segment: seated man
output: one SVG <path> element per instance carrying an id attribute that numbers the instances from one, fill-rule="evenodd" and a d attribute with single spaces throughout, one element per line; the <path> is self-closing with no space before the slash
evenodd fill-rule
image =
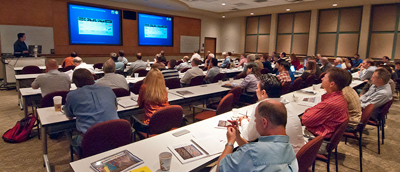
<path id="1" fill-rule="evenodd" d="M 192 56 L 190 60 L 192 63 L 193 61 L 193 59 L 196 58 L 202 61 L 201 55 L 198 54 L 198 51 L 194 51 Z"/>
<path id="2" fill-rule="evenodd" d="M 70 119 L 76 118 L 76 124 L 77 130 L 81 133 L 73 138 L 74 146 L 80 146 L 82 141 L 83 135 L 90 127 L 101 122 L 115 119 L 119 119 L 117 112 L 117 102 L 116 97 L 114 93 L 110 88 L 97 85 L 94 84 L 94 79 L 91 73 L 86 69 L 77 69 L 73 74 L 73 81 L 77 87 L 77 89 L 72 91 L 67 95 L 66 102 L 64 108 L 66 116 Z"/>
<path id="3" fill-rule="evenodd" d="M 290 63 L 284 60 L 279 60 L 276 64 L 276 68 L 277 68 L 279 73 L 276 77 L 281 81 L 281 83 L 287 82 L 291 82 L 292 81 L 290 76 L 289 73 L 290 67 Z"/>
<path id="4" fill-rule="evenodd" d="M 350 72 L 347 72 L 348 82 L 344 88 L 342 89 L 342 93 L 345 99 L 346 99 L 348 112 L 349 114 L 349 121 L 348 126 L 346 129 L 347 132 L 354 132 L 357 126 L 361 119 L 362 112 L 361 105 L 358 94 L 357 93 L 350 85 L 352 82 L 352 76 Z"/>
<path id="5" fill-rule="evenodd" d="M 378 118 L 380 107 L 391 100 L 392 98 L 392 92 L 389 84 L 388 83 L 391 77 L 391 75 L 386 69 L 380 68 L 373 73 L 371 80 L 373 85 L 372 85 L 368 91 L 360 97 L 361 105 L 362 108 L 364 108 L 370 104 L 374 104 L 375 106 L 374 112 L 372 113 L 371 118 L 375 120 L 379 119 Z"/>
<path id="6" fill-rule="evenodd" d="M 228 57 L 228 53 L 224 52 L 223 51 L 222 55 L 224 58 L 224 59 L 223 63 L 219 65 L 221 68 L 226 68 L 227 66 L 227 65 L 231 63 L 231 60 L 229 56 Z"/>
<path id="7" fill-rule="evenodd" d="M 136 56 L 137 60 L 136 61 L 131 63 L 130 66 L 130 68 L 127 73 L 128 75 L 132 75 L 137 69 L 146 69 L 147 67 L 147 62 L 142 61 L 142 57 L 141 53 L 137 53 Z"/>
<path id="8" fill-rule="evenodd" d="M 118 61 L 118 57 L 117 53 L 112 52 L 111 54 L 110 52 L 110 56 L 111 60 L 113 60 L 115 64 L 115 70 L 119 72 L 122 72 L 123 73 L 125 66 L 126 65 L 122 62 L 120 62 Z"/>
<path id="9" fill-rule="evenodd" d="M 154 68 L 161 69 L 159 70 L 165 69 L 165 65 L 162 60 L 162 58 L 160 54 L 158 54 L 156 55 L 156 59 L 155 63 L 153 63 L 151 67 Z"/>
<path id="10" fill-rule="evenodd" d="M 70 57 L 66 57 L 63 61 L 62 66 L 64 68 L 68 66 L 72 66 L 74 65 L 73 60 L 76 56 L 77 58 L 77 54 L 76 52 L 72 52 Z"/>
<path id="11" fill-rule="evenodd" d="M 321 68 L 321 72 L 325 72 L 332 67 L 332 65 L 329 61 L 327 57 L 322 57 L 320 61 L 321 61 L 322 67 Z"/>
<path id="12" fill-rule="evenodd" d="M 119 53 L 118 61 L 123 63 L 125 64 L 129 63 L 128 62 L 127 58 L 124 57 L 124 51 L 122 50 L 120 50 Z"/>
<path id="13" fill-rule="evenodd" d="M 274 76 L 270 74 L 266 74 L 261 76 L 260 81 L 257 86 L 256 94 L 258 99 L 258 101 L 262 101 L 266 99 L 276 100 L 284 103 L 286 100 L 282 97 L 281 99 L 281 84 L 279 80 Z M 302 128 L 300 120 L 298 117 L 298 113 L 293 111 L 293 107 L 290 103 L 285 105 L 286 109 L 288 110 L 287 115 L 287 123 L 286 132 L 289 137 L 289 141 L 291 144 L 296 154 L 301 148 L 305 144 L 302 132 Z M 256 129 L 256 125 L 254 121 L 255 117 L 255 108 L 248 119 L 247 115 L 239 118 L 241 126 L 241 135 L 245 140 L 249 141 L 253 141 L 260 136 Z M 255 107 L 258 105 L 256 103 Z"/>
<path id="14" fill-rule="evenodd" d="M 333 66 L 338 68 L 342 68 L 342 66 L 343 60 L 340 58 L 336 58 L 334 61 Z"/>
<path id="15" fill-rule="evenodd" d="M 359 73 L 360 80 L 364 81 L 365 80 L 370 80 L 374 72 L 374 71 L 378 68 L 374 66 L 374 62 L 371 60 L 369 59 L 362 61 L 362 65 Z"/>
<path id="16" fill-rule="evenodd" d="M 124 76 L 119 74 L 116 74 L 115 72 L 116 70 L 114 61 L 113 61 L 110 59 L 103 64 L 104 77 L 101 78 L 97 80 L 95 84 L 98 85 L 108 87 L 112 89 L 119 88 L 123 88 L 127 90 L 129 90 L 129 87 L 127 82 Z"/>
<path id="17" fill-rule="evenodd" d="M 362 89 L 360 93 L 360 97 L 366 93 L 370 89 L 373 84 L 372 85 L 372 80 L 369 80 Z M 391 79 L 389 79 L 388 84 L 389 84 L 393 95 L 396 95 L 396 83 Z M 389 66 L 386 65 L 384 65 L 380 67 L 377 69 L 382 68 L 386 69 L 390 74 L 392 70 Z"/>
<path id="18" fill-rule="evenodd" d="M 69 76 L 66 74 L 58 71 L 58 66 L 57 61 L 53 59 L 49 59 L 46 63 L 46 69 L 47 73 L 39 75 L 32 83 L 31 86 L 34 90 L 35 89 L 41 88 L 42 96 L 43 98 L 46 94 L 51 93 L 57 91 L 69 91 L 71 86 L 71 82 Z"/>
<path id="19" fill-rule="evenodd" d="M 305 127 L 309 131 L 313 134 L 322 136 L 327 139 L 330 139 L 333 134 L 336 130 L 338 126 L 347 120 L 349 116 L 348 114 L 347 103 L 342 93 L 342 90 L 348 83 L 347 71 L 340 68 L 332 67 L 334 68 L 329 69 L 326 74 L 322 80 L 321 86 L 326 90 L 326 94 L 322 95 L 321 99 L 322 101 L 313 107 L 307 109 L 302 117 L 302 122 Z"/>
<path id="20" fill-rule="evenodd" d="M 215 76 L 219 74 L 220 72 L 220 70 L 218 66 L 218 60 L 216 58 L 212 58 L 211 61 L 211 67 L 208 71 L 206 75 L 205 80 L 210 83 L 211 83 Z"/>
<path id="21" fill-rule="evenodd" d="M 192 68 L 186 71 L 184 75 L 181 79 L 180 81 L 181 85 L 185 86 L 190 84 L 191 79 L 197 76 L 203 76 L 203 70 L 198 67 L 201 63 L 202 62 L 198 59 L 196 58 L 191 62 Z"/>
<path id="22" fill-rule="evenodd" d="M 179 78 L 179 72 L 175 69 L 176 61 L 175 59 L 171 59 L 168 63 L 168 69 L 165 69 L 161 70 L 162 75 L 163 73 L 164 79 L 176 78 Z"/>
<path id="23" fill-rule="evenodd" d="M 285 130 L 287 119 L 286 108 L 283 104 L 275 100 L 267 100 L 262 102 L 256 107 L 255 114 L 255 122 L 257 131 L 260 135 L 257 142 L 253 142 L 249 143 L 241 137 L 236 125 L 227 128 L 227 143 L 224 150 L 218 160 L 217 165 L 217 171 L 221 172 L 242 171 L 273 171 L 294 172 L 298 172 L 298 164 L 295 153 L 289 142 L 289 136 L 287 136 Z M 239 146 L 238 150 L 232 153 L 235 140 Z"/>
<path id="24" fill-rule="evenodd" d="M 360 59 L 360 55 L 359 54 L 355 54 L 354 56 L 354 60 L 351 61 L 353 68 L 357 68 L 356 69 L 360 68 L 362 63 L 364 62 L 362 61 L 364 60 Z"/>
<path id="25" fill-rule="evenodd" d="M 189 58 L 188 56 L 184 56 L 183 58 L 183 62 L 181 63 L 177 66 L 174 68 L 177 69 L 179 71 L 180 71 L 184 68 L 191 68 L 191 66 L 188 62 Z"/>
<path id="26" fill-rule="evenodd" d="M 79 57 L 75 57 L 73 60 L 74 65 L 76 66 L 74 70 L 75 72 L 78 68 L 79 69 L 83 68 L 89 70 L 93 75 L 94 73 L 94 69 L 92 65 L 89 65 L 82 61 L 83 60 Z"/>

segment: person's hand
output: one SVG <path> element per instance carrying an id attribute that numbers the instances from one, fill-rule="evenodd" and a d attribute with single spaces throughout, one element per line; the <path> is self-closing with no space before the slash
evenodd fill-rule
<path id="1" fill-rule="evenodd" d="M 230 87 L 232 85 L 230 84 L 224 84 L 224 86 Z"/>
<path id="2" fill-rule="evenodd" d="M 239 126 L 239 122 L 236 120 L 226 120 L 230 123 L 232 124 L 227 126 L 228 127 L 232 127 L 237 128 Z"/>
<path id="3" fill-rule="evenodd" d="M 28 53 L 28 51 L 24 51 L 21 53 Z"/>
<path id="4" fill-rule="evenodd" d="M 227 132 L 226 136 L 227 134 L 227 139 L 228 143 L 232 143 L 233 144 L 235 142 L 236 138 L 237 129 L 233 127 L 229 127 L 227 128 Z"/>
<path id="5" fill-rule="evenodd" d="M 249 122 L 250 118 L 249 120 L 248 116 L 240 116 L 238 121 L 240 121 L 240 123 L 243 119 L 247 119 Z"/>

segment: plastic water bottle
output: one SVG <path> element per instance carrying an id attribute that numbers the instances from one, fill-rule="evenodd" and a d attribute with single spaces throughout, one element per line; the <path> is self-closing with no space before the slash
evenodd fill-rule
<path id="1" fill-rule="evenodd" d="M 39 46 L 35 45 L 33 50 L 34 54 L 35 59 L 36 58 L 38 54 L 38 47 Z"/>

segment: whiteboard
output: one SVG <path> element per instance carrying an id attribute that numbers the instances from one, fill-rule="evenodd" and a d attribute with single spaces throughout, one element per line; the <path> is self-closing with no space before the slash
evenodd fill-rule
<path id="1" fill-rule="evenodd" d="M 25 33 L 26 37 L 26 38 L 25 42 L 27 46 L 32 45 L 42 45 L 42 54 L 50 54 L 50 49 L 54 49 L 54 45 L 53 28 L 51 27 L 26 26 L 15 25 L 0 25 L 0 31 L 1 49 L 2 53 L 13 53 L 14 51 L 13 45 L 16 40 L 18 39 L 17 34 L 20 33 Z"/>
<path id="2" fill-rule="evenodd" d="M 180 53 L 193 53 L 194 51 L 198 51 L 200 48 L 200 37 L 198 36 L 185 36 L 181 35 L 180 42 Z"/>

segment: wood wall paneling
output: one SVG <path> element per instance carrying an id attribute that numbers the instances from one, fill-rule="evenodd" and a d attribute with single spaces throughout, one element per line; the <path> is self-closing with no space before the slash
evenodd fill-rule
<path id="1" fill-rule="evenodd" d="M 361 18 L 362 14 L 362 8 L 360 7 L 356 7 L 358 8 L 346 8 L 341 10 L 340 19 L 340 26 L 339 30 L 342 32 L 359 31 L 360 31 Z"/>
<path id="2" fill-rule="evenodd" d="M 395 52 L 396 50 L 395 55 L 395 59 L 400 59 L 400 34 L 397 35 L 396 47 Z"/>
<path id="3" fill-rule="evenodd" d="M 259 34 L 270 34 L 271 20 L 271 16 L 269 15 L 267 16 L 261 16 L 259 19 Z"/>
<path id="4" fill-rule="evenodd" d="M 276 52 L 286 52 L 288 54 L 290 53 L 291 39 L 291 35 L 278 35 L 277 38 L 277 43 Z"/>
<path id="5" fill-rule="evenodd" d="M 334 56 L 335 50 L 336 38 L 336 34 L 319 34 L 318 36 L 317 53 L 322 55 L 325 56 Z"/>
<path id="6" fill-rule="evenodd" d="M 258 40 L 258 53 L 268 53 L 269 51 L 269 46 L 270 36 L 268 35 L 259 35 Z"/>
<path id="7" fill-rule="evenodd" d="M 293 21 L 293 16 L 294 14 L 292 13 L 288 13 L 290 14 L 279 14 L 278 19 L 278 33 L 292 33 Z"/>
<path id="8" fill-rule="evenodd" d="M 308 48 L 309 36 L 308 34 L 300 34 L 298 35 L 293 35 L 292 53 L 298 54 L 301 55 L 307 55 Z"/>
<path id="9" fill-rule="evenodd" d="M 356 54 L 358 50 L 359 34 L 339 34 L 337 56 L 347 56 L 351 57 L 355 54 Z"/>
<path id="10" fill-rule="evenodd" d="M 337 31 L 337 27 L 338 17 L 339 10 L 325 10 L 320 12 L 319 27 L 319 32 L 335 32 Z"/>
<path id="11" fill-rule="evenodd" d="M 377 6 L 373 7 L 372 12 L 372 31 L 394 31 L 395 27 L 396 15 L 397 6 L 395 5 L 385 5 L 381 6 Z"/>
<path id="12" fill-rule="evenodd" d="M 393 44 L 394 34 L 392 33 L 374 33 L 372 34 L 371 35 L 370 47 L 369 52 L 369 57 L 376 58 L 380 58 L 383 56 L 391 56 L 393 48 Z"/>
<path id="13" fill-rule="evenodd" d="M 257 50 L 256 51 L 257 45 L 257 36 L 252 35 L 250 36 L 246 36 L 246 52 L 256 52 Z"/>
<path id="14" fill-rule="evenodd" d="M 50 27 L 53 25 L 52 14 L 52 0 L 2 0 L 0 4 L 0 24 L 7 25 L 16 25 L 37 26 L 45 26 Z"/>
<path id="15" fill-rule="evenodd" d="M 295 13 L 294 33 L 308 33 L 310 29 L 311 12 L 304 12 L 300 13 Z"/>
<path id="16" fill-rule="evenodd" d="M 257 34 L 258 24 L 258 17 L 248 17 L 247 20 L 247 27 L 246 25 L 247 34 Z"/>

